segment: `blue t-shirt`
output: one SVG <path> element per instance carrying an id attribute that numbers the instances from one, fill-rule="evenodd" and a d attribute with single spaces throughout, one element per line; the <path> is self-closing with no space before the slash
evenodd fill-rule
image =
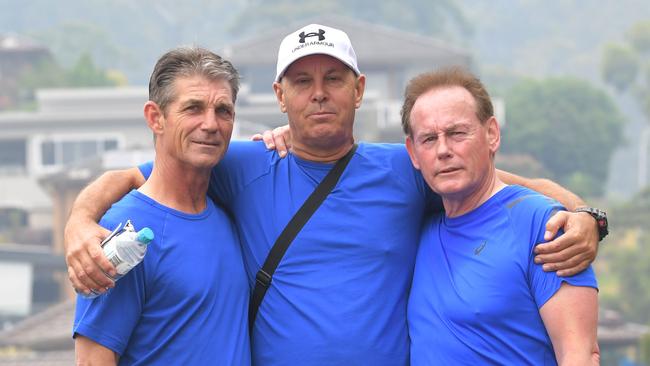
<path id="1" fill-rule="evenodd" d="M 137 230 L 147 226 L 153 230 L 155 238 L 149 245 L 143 261 L 120 279 L 115 288 L 92 300 L 78 297 L 73 331 L 75 335 L 80 334 L 120 354 L 119 365 L 250 365 L 250 352 L 247 317 L 249 290 L 236 231 L 227 215 L 208 198 L 206 210 L 198 214 L 188 214 L 161 205 L 138 191 L 132 191 L 107 212 L 99 224 L 111 230 L 119 223 L 130 219 Z"/>
<path id="2" fill-rule="evenodd" d="M 545 272 L 533 261 L 535 244 L 542 242 L 547 219 L 558 210 L 563 209 L 559 204 L 535 192 L 519 186 L 507 186 L 473 211 L 455 218 L 436 215 L 424 226 L 418 252 L 408 310 L 408 318 L 411 341 L 411 365 L 556 365 L 553 348 L 538 310 L 557 292 L 563 282 L 576 286 L 597 287 L 592 267 L 572 277 L 559 277 L 554 273 Z"/>
<path id="3" fill-rule="evenodd" d="M 419 173 L 412 166 L 404 145 L 361 143 L 336 186 L 293 241 L 278 267 L 257 315 L 253 336 L 253 360 L 256 365 L 404 365 L 408 363 L 409 354 L 406 306 L 422 220 L 425 209 L 441 209 L 440 202 L 436 200 Z M 232 141 L 225 157 L 213 171 L 210 190 L 232 213 L 239 231 L 250 282 L 254 285 L 254 277 L 276 239 L 289 221 L 333 165 L 309 162 L 290 154 L 281 160 L 275 151 L 267 151 L 262 143 Z M 141 168 L 146 177 L 150 166 Z"/>

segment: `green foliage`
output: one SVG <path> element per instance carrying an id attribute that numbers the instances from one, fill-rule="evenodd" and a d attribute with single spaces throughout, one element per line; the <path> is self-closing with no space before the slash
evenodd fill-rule
<path id="1" fill-rule="evenodd" d="M 633 25 L 626 33 L 626 41 L 621 44 L 612 44 L 605 48 L 602 61 L 602 74 L 605 81 L 620 91 L 631 91 L 645 114 L 647 122 L 650 123 L 650 21 L 642 21 Z"/>
<path id="2" fill-rule="evenodd" d="M 650 233 L 642 232 L 634 245 L 625 245 L 607 246 L 602 248 L 600 258 L 607 257 L 608 269 L 606 276 L 617 284 L 616 296 L 603 297 L 603 304 L 607 307 L 617 309 L 624 314 L 627 320 L 643 324 L 650 324 L 650 280 Z"/>
<path id="3" fill-rule="evenodd" d="M 618 229 L 638 229 L 647 228 L 650 221 L 650 187 L 648 187 L 638 193 L 629 201 L 613 208 L 610 213 L 609 221 L 612 226 Z"/>
<path id="4" fill-rule="evenodd" d="M 650 365 L 650 333 L 649 333 L 645 335 L 640 339 L 640 354 L 639 361 L 646 365 Z"/>
<path id="5" fill-rule="evenodd" d="M 607 83 L 612 85 L 619 91 L 624 91 L 630 87 L 636 80 L 639 72 L 639 59 L 635 50 L 631 47 L 627 45 L 613 44 L 607 44 L 603 52 L 602 71 L 602 76 Z"/>
<path id="6" fill-rule="evenodd" d="M 627 41 L 632 45 L 634 49 L 643 54 L 650 54 L 650 20 L 646 21 L 642 21 L 634 24 L 629 30 L 626 35 Z"/>
<path id="7" fill-rule="evenodd" d="M 83 53 L 71 70 L 66 73 L 67 86 L 74 87 L 101 86 L 110 86 L 115 85 L 113 81 L 109 79 L 108 74 L 103 70 L 98 68 L 94 63 L 90 55 Z"/>
<path id="8" fill-rule="evenodd" d="M 593 196 L 602 194 L 607 177 L 609 162 L 613 152 L 622 142 L 623 119 L 610 97 L 602 91 L 581 80 L 566 78 L 552 78 L 541 81 L 526 80 L 516 84 L 506 95 L 506 102 L 508 123 L 503 130 L 502 148 L 505 153 L 528 154 L 540 162 L 561 184 L 566 185 L 580 194 Z"/>
<path id="9" fill-rule="evenodd" d="M 96 66 L 89 54 L 82 54 L 73 67 L 67 70 L 61 67 L 52 60 L 46 60 L 23 72 L 20 76 L 18 82 L 19 104 L 18 109 L 32 109 L 35 90 L 43 88 L 86 87 L 114 86 L 123 83 L 121 75 L 114 75 Z"/>

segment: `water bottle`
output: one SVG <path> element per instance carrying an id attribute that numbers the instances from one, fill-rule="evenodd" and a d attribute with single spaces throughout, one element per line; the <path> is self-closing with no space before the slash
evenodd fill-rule
<path id="1" fill-rule="evenodd" d="M 111 263 L 116 268 L 117 274 L 114 276 L 108 276 L 117 281 L 142 261 L 146 252 L 148 243 L 155 238 L 152 230 L 146 227 L 136 232 L 130 220 L 127 221 L 123 228 L 120 223 L 113 232 L 101 243 L 104 254 Z M 80 294 L 87 298 L 94 298 L 102 294 L 92 290 L 90 294 Z"/>

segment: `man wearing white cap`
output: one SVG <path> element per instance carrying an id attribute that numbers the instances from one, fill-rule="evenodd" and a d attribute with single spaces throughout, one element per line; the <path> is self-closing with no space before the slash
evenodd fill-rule
<path id="1" fill-rule="evenodd" d="M 353 144 L 354 111 L 361 105 L 366 77 L 360 73 L 349 38 L 343 31 L 316 24 L 310 24 L 287 36 L 280 47 L 276 80 L 273 86 L 281 109 L 288 117 L 293 139 L 291 153 L 283 160 L 276 151 L 268 151 L 262 143 L 232 142 L 224 159 L 213 171 L 210 187 L 211 196 L 228 208 L 238 226 L 250 284 L 266 283 L 269 287 L 253 320 L 252 343 L 254 365 L 403 365 L 408 363 L 409 353 L 406 306 L 421 223 L 425 212 L 442 209 L 439 198 L 429 190 L 420 173 L 414 169 L 403 144 Z M 101 256 L 93 256 L 98 238 L 90 239 L 77 227 L 93 232 L 89 221 L 108 205 L 106 196 L 118 196 L 129 189 L 119 186 L 143 183 L 140 174 L 130 170 L 104 177 L 85 190 L 77 201 L 66 230 L 67 260 L 71 282 L 79 290 L 111 286 L 99 269 L 111 272 L 112 268 Z M 295 214 L 324 178 L 340 166 L 334 163 L 348 160 L 338 182 L 293 239 L 273 273 L 259 272 L 276 240 Z M 581 242 L 558 256 L 567 269 L 587 257 L 587 263 L 594 259 L 596 235 L 593 222 L 587 215 L 570 214 L 554 216 L 553 232 L 570 216 L 571 226 L 560 240 L 565 243 Z M 569 192 L 553 195 L 571 208 L 577 205 Z M 148 165 L 139 168 L 144 175 L 152 168 Z M 115 181 L 114 176 L 122 177 L 123 183 Z M 588 265 L 582 262 L 575 271 Z M 99 228 L 94 236 L 103 235 Z"/>

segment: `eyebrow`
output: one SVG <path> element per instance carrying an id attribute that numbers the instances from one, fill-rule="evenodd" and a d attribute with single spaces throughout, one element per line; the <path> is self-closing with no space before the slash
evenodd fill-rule
<path id="1" fill-rule="evenodd" d="M 196 99 L 192 98 L 181 102 L 181 106 L 186 107 L 184 106 L 197 105 L 203 105 L 204 103 L 204 101 L 200 99 Z"/>

